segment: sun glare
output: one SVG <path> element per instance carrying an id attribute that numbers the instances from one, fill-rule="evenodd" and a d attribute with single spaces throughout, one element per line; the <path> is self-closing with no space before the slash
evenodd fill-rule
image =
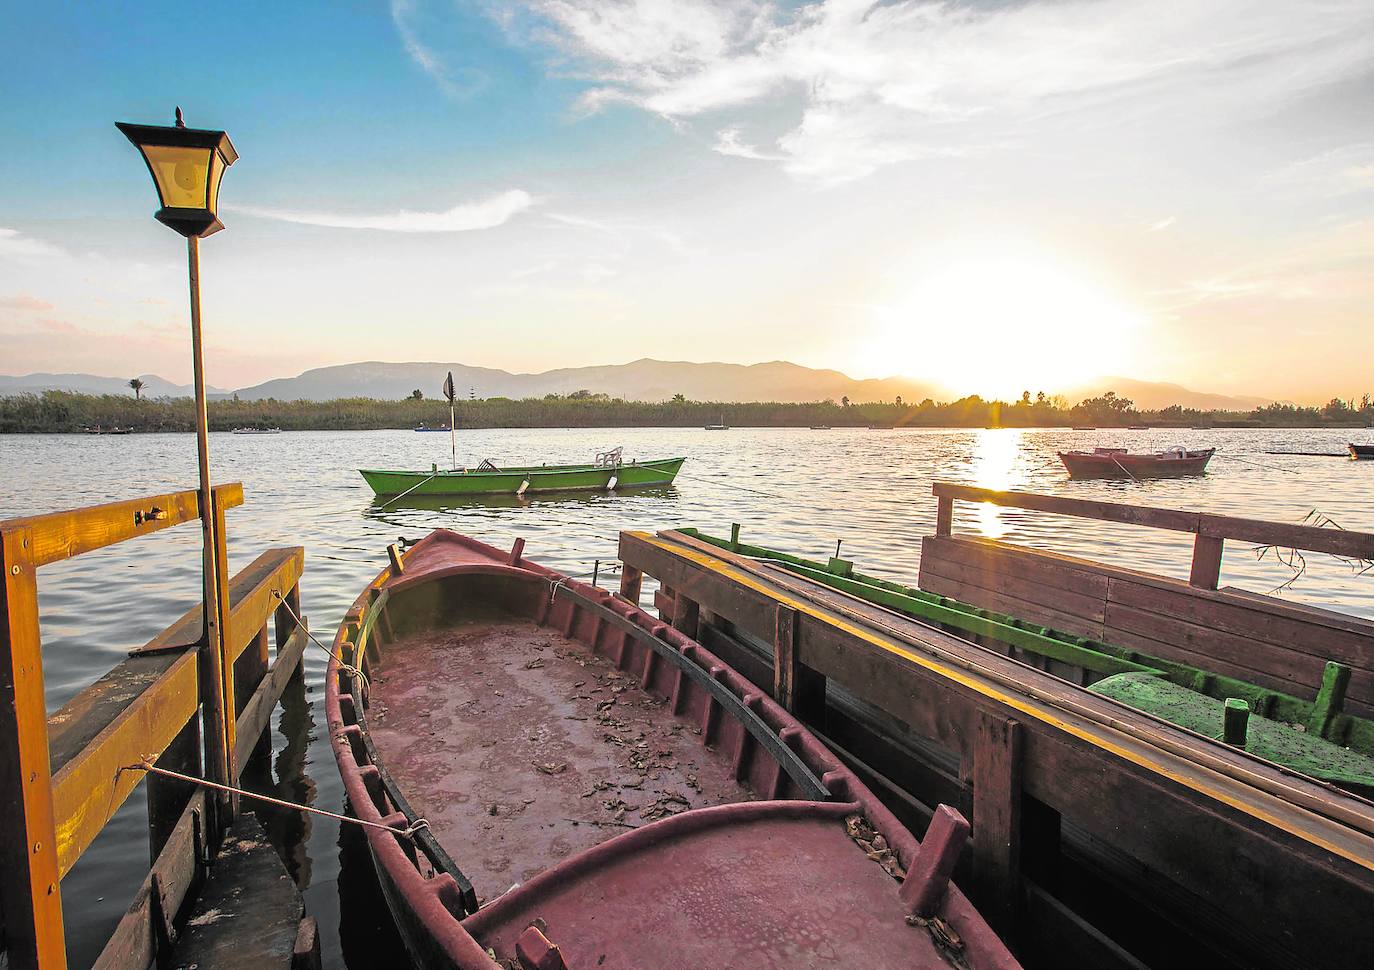
<path id="1" fill-rule="evenodd" d="M 1015 399 L 1023 391 L 1056 390 L 1117 370 L 1125 362 L 1141 319 L 1098 286 L 1055 267 L 1020 258 L 994 257 L 963 260 L 920 278 L 901 298 L 877 311 L 879 333 L 867 356 L 874 373 L 901 373 L 928 379 L 959 395 L 978 393 L 986 398 Z"/>

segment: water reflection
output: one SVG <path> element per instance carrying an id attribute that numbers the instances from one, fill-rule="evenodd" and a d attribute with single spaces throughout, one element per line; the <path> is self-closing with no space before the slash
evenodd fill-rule
<path id="1" fill-rule="evenodd" d="M 977 434 L 972 461 L 973 483 L 979 487 L 1002 491 L 1020 487 L 1028 481 L 1021 451 L 1023 430 L 1014 428 L 981 429 Z M 981 535 L 994 539 L 1003 538 L 1010 530 L 1010 525 L 1003 518 L 1010 510 L 984 503 L 976 506 L 976 525 Z"/>

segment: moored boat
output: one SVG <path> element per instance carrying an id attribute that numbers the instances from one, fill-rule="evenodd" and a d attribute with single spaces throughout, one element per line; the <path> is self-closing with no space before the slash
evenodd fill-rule
<path id="1" fill-rule="evenodd" d="M 353 811 L 362 821 L 386 901 L 411 954 L 421 967 L 546 970 L 749 966 L 1017 967 L 1015 960 L 948 876 L 969 832 L 958 811 L 942 805 L 921 844 L 824 745 L 770 698 L 700 645 L 619 597 L 524 560 L 521 541 L 508 553 L 441 529 L 422 540 L 365 588 L 340 627 L 326 682 L 326 705 L 332 746 Z"/>
<path id="2" fill-rule="evenodd" d="M 256 427 L 247 426 L 232 429 L 233 434 L 247 435 L 254 434 L 281 434 L 281 429 L 277 427 Z"/>
<path id="3" fill-rule="evenodd" d="M 476 468 L 413 470 L 361 469 L 360 474 L 378 496 L 429 496 L 524 495 L 543 492 L 613 490 L 669 485 L 673 482 L 686 458 L 678 458 L 611 464 L 555 465 L 499 467 L 487 461 Z"/>
<path id="4" fill-rule="evenodd" d="M 412 430 L 418 432 L 449 432 L 453 429 L 447 425 L 442 425 L 435 427 L 429 427 L 426 423 L 422 422 Z"/>
<path id="5" fill-rule="evenodd" d="M 708 424 L 704 426 L 704 430 L 713 431 L 717 431 L 730 430 L 730 426 L 724 422 L 723 414 L 722 412 L 719 422 L 714 424 Z"/>
<path id="6" fill-rule="evenodd" d="M 1363 444 L 1351 442 L 1348 446 L 1351 458 L 1360 460 L 1369 459 L 1374 459 L 1374 443 L 1367 444 Z"/>
<path id="7" fill-rule="evenodd" d="M 86 427 L 82 429 L 85 434 L 98 435 L 127 435 L 132 433 L 132 427 L 121 427 L 117 426 L 103 427 L 98 425 L 93 427 Z"/>
<path id="8" fill-rule="evenodd" d="M 1132 453 L 1123 448 L 1096 448 L 1091 452 L 1079 451 L 1057 452 L 1058 456 L 1072 478 L 1126 478 L 1137 479 L 1202 474 L 1216 449 L 1188 450 L 1178 445 L 1163 451 L 1151 453 Z"/>

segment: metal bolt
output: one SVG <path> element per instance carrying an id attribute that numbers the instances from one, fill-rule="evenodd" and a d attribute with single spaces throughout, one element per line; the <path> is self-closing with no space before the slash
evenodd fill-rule
<path id="1" fill-rule="evenodd" d="M 14 564 L 11 568 L 11 574 L 17 576 L 21 573 L 21 568 L 19 564 Z"/>
<path id="2" fill-rule="evenodd" d="M 35 842 L 33 846 L 33 850 L 34 854 L 39 854 L 41 847 L 41 842 Z"/>

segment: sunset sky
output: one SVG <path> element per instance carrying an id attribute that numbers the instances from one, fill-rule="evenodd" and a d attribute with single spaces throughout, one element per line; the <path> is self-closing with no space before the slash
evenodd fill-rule
<path id="1" fill-rule="evenodd" d="M 521 371 L 652 358 L 746 362 L 785 359 L 862 376 L 912 375 L 964 394 L 1064 388 L 1103 373 L 1310 402 L 1374 391 L 1374 7 L 1370 0 L 1290 0 L 761 3 L 405 0 L 352 3 L 8 4 L 0 68 L 0 374 L 52 371 L 190 379 L 184 245 L 151 217 L 156 200 L 144 166 L 113 122 L 169 123 L 178 103 L 193 127 L 225 127 L 242 157 L 224 178 L 220 214 L 229 229 L 203 244 L 208 381 L 227 388 L 353 360 L 451 360 Z"/>

